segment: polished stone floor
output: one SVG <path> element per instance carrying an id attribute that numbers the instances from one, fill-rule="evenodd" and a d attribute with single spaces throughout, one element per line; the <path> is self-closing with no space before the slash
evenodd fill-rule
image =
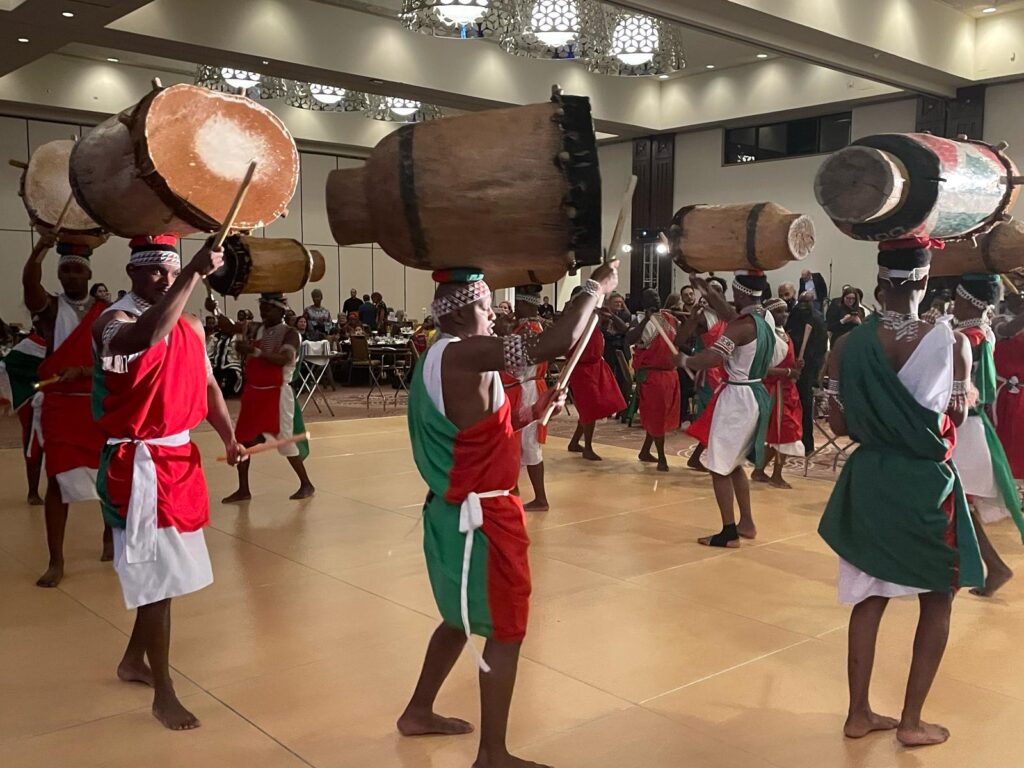
<path id="1" fill-rule="evenodd" d="M 755 489 L 754 500 L 760 534 L 757 544 L 723 552 L 699 547 L 695 537 L 718 529 L 709 478 L 686 470 L 675 456 L 669 475 L 638 464 L 632 450 L 603 446 L 604 463 L 587 463 L 565 451 L 565 441 L 553 438 L 546 452 L 551 512 L 530 516 L 535 597 L 510 727 L 510 745 L 524 756 L 566 768 L 788 768 L 1021 766 L 1024 744 L 1024 578 L 988 602 L 965 594 L 956 601 L 949 650 L 925 714 L 954 731 L 948 744 L 917 751 L 899 749 L 891 733 L 844 741 L 846 610 L 835 601 L 835 559 L 814 530 L 831 485 L 793 477 L 794 491 Z M 465 768 L 473 761 L 475 737 L 403 740 L 393 727 L 414 682 L 436 616 L 422 561 L 418 515 L 424 489 L 412 464 L 404 418 L 316 423 L 310 472 L 319 494 L 305 503 L 287 501 L 296 484 L 285 461 L 273 454 L 254 458 L 253 501 L 245 506 L 214 506 L 207 534 L 216 580 L 212 587 L 174 602 L 172 659 L 178 692 L 204 723 L 197 732 L 168 733 L 149 715 L 149 690 L 117 681 L 114 672 L 134 617 L 124 608 L 113 571 L 98 561 L 101 523 L 95 505 L 73 507 L 67 546 L 67 577 L 59 589 L 44 591 L 32 585 L 46 563 L 41 509 L 24 505 L 20 458 L 15 450 L 2 452 L 0 496 L 0 765 L 9 768 L 174 767 Z M 874 698 L 877 710 L 898 715 L 910 654 L 917 605 L 910 601 L 892 604 L 880 634 Z M 441 697 L 440 710 L 477 721 L 476 674 L 470 658 L 464 655 Z M 216 438 L 199 433 L 214 499 L 232 490 L 233 470 L 216 462 Z M 992 532 L 1011 565 L 1024 571 L 1024 549 L 1006 522 Z"/>

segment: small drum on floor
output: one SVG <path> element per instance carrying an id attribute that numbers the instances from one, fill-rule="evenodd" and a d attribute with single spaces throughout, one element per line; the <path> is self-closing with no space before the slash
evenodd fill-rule
<path id="1" fill-rule="evenodd" d="M 124 237 L 172 232 L 180 234 L 217 231 L 228 212 L 251 160 L 257 161 L 255 173 L 233 227 L 249 231 L 269 224 L 284 214 L 295 190 L 300 166 L 296 144 L 280 119 L 266 108 L 242 95 L 220 93 L 183 83 L 165 88 L 157 87 L 133 107 L 95 127 L 78 142 L 70 157 L 70 181 L 77 201 L 91 217 L 109 231 Z"/>
<path id="2" fill-rule="evenodd" d="M 394 259 L 407 266 L 427 270 L 466 267 L 480 268 L 493 288 L 557 281 L 573 268 L 601 263 L 601 190 L 595 136 L 588 98 L 557 95 L 548 103 L 481 112 L 404 126 L 380 141 L 363 168 L 336 170 L 328 175 L 326 198 L 328 217 L 335 240 L 342 245 L 376 242 Z"/>
<path id="3" fill-rule="evenodd" d="M 1013 162 L 1005 153 L 1006 144 L 992 145 L 962 137 L 955 140 L 919 133 L 874 135 L 863 138 L 827 158 L 815 178 L 815 194 L 819 203 L 841 231 L 854 239 L 880 241 L 919 237 L 948 240 L 970 237 L 987 232 L 997 223 L 1006 220 L 1024 181 Z"/>
<path id="4" fill-rule="evenodd" d="M 809 216 L 791 212 L 773 202 L 733 205 L 695 205 L 682 208 L 675 214 L 667 234 L 672 258 L 681 269 L 690 272 L 728 271 L 739 269 L 770 270 L 782 267 L 792 261 L 805 259 L 812 251 L 815 241 L 814 225 Z"/>
<path id="5" fill-rule="evenodd" d="M 222 267 L 208 277 L 208 282 L 211 288 L 224 295 L 236 297 L 242 294 L 257 294 L 267 292 L 293 293 L 300 290 L 314 278 L 316 261 L 312 253 L 298 240 L 283 238 L 263 238 L 244 235 L 233 235 L 226 239 L 223 246 L 224 260 Z"/>
<path id="6" fill-rule="evenodd" d="M 11 162 L 23 169 L 19 192 L 34 229 L 39 232 L 49 232 L 60 222 L 60 237 L 62 241 L 97 247 L 109 238 L 102 227 L 85 212 L 73 197 L 69 179 L 69 158 L 75 145 L 74 139 L 52 141 L 41 145 L 33 152 L 28 164 Z"/>

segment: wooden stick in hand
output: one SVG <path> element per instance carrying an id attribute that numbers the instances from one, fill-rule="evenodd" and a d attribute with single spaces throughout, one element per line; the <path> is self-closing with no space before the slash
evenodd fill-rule
<path id="1" fill-rule="evenodd" d="M 809 322 L 805 327 L 803 336 L 799 352 L 798 359 L 799 361 L 803 361 L 812 330 L 812 326 Z"/>
<path id="2" fill-rule="evenodd" d="M 243 203 L 257 166 L 257 162 L 254 158 L 249 164 L 245 174 L 221 227 L 214 239 L 211 248 L 215 250 L 222 248 L 224 242 L 228 236 Z M 203 282 L 209 299 L 213 300 L 213 293 L 207 278 L 203 277 Z"/>
<path id="3" fill-rule="evenodd" d="M 240 460 L 244 461 L 252 455 L 274 450 L 280 447 L 300 442 L 304 440 L 308 440 L 310 436 L 310 432 L 306 432 L 281 439 L 272 439 L 248 448 L 243 448 L 241 452 L 241 456 Z M 227 456 L 217 456 L 217 462 L 227 462 Z"/>

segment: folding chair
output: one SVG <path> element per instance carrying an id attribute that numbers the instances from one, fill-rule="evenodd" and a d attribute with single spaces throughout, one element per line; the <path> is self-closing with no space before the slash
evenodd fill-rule
<path id="1" fill-rule="evenodd" d="M 634 373 L 622 350 L 616 349 L 616 359 L 621 373 L 627 383 L 628 391 L 623 393 L 627 404 L 628 425 L 632 427 L 634 418 L 637 410 L 639 393 L 636 384 Z"/>
<path id="2" fill-rule="evenodd" d="M 843 445 L 839 445 L 840 436 L 833 435 L 831 431 L 827 428 L 830 405 L 828 395 L 824 390 L 815 388 L 813 392 L 812 428 L 824 439 L 825 443 L 817 447 L 814 451 L 804 457 L 804 477 L 808 475 L 811 458 L 815 456 L 821 454 L 829 448 L 834 448 L 836 453 L 832 461 L 832 472 L 837 471 L 840 459 L 845 460 L 854 444 L 852 440 Z"/>
<path id="3" fill-rule="evenodd" d="M 364 336 L 354 336 L 350 338 L 352 355 L 349 382 L 351 384 L 351 372 L 357 369 L 365 369 L 368 374 L 370 388 L 367 394 L 367 406 L 369 410 L 371 398 L 374 394 L 374 390 L 380 396 L 385 409 L 387 399 L 381 387 L 380 376 L 383 361 L 379 359 L 371 359 L 368 339 Z"/>

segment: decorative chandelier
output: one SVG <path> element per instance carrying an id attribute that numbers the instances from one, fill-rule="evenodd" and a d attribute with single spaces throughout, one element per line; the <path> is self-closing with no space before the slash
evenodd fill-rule
<path id="1" fill-rule="evenodd" d="M 339 87 L 320 84 L 293 82 L 287 102 L 292 107 L 317 111 L 357 112 L 366 110 L 369 104 L 367 95 Z"/>
<path id="2" fill-rule="evenodd" d="M 253 99 L 273 99 L 284 98 L 288 91 L 286 81 L 280 78 L 267 76 L 254 72 L 236 68 L 199 65 L 194 80 L 195 85 L 226 93 L 241 93 Z"/>
<path id="3" fill-rule="evenodd" d="M 509 29 L 512 18 L 511 5 L 517 0 L 403 0 L 399 18 L 408 29 L 421 33 L 457 39 L 503 38 Z"/>
<path id="4" fill-rule="evenodd" d="M 388 96 L 368 95 L 369 105 L 363 114 L 372 119 L 391 122 L 419 122 L 443 117 L 442 111 L 436 106 L 423 104 L 419 101 L 397 97 Z"/>
<path id="5" fill-rule="evenodd" d="M 603 74 L 623 76 L 645 76 L 670 74 L 686 67 L 680 27 L 657 18 L 626 11 L 608 5 L 600 5 L 582 15 L 583 23 L 580 38 L 580 53 L 591 71 Z"/>
<path id="6" fill-rule="evenodd" d="M 580 6 L 595 5 L 592 0 L 511 0 L 510 7 L 512 14 L 512 23 L 508 32 L 501 42 L 506 52 L 518 55 L 564 60 L 576 59 L 582 23 L 581 17 L 590 10 Z"/>

